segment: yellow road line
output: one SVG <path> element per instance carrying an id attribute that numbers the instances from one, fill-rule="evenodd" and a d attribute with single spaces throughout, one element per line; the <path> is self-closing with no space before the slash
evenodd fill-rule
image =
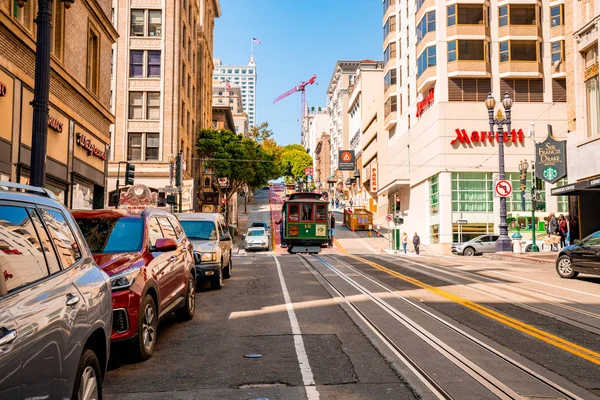
<path id="1" fill-rule="evenodd" d="M 337 239 L 333 238 L 333 242 L 337 249 L 339 249 L 340 252 L 344 254 L 349 254 L 347 250 L 343 247 Z"/>
<path id="2" fill-rule="evenodd" d="M 357 256 L 350 256 L 353 258 L 381 271 L 401 279 L 416 286 L 426 290 L 479 313 L 480 314 L 542 341 L 575 355 L 595 364 L 600 365 L 600 353 L 594 351 L 578 345 L 518 320 L 479 304 L 463 298 L 441 289 L 427 284 L 418 280 L 397 272 L 373 262 Z"/>

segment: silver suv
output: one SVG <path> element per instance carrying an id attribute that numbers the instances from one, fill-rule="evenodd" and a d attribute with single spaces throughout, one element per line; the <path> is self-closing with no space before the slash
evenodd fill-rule
<path id="1" fill-rule="evenodd" d="M 462 255 L 469 256 L 473 256 L 479 254 L 496 252 L 496 242 L 499 237 L 498 235 L 482 235 L 463 243 L 453 244 L 451 249 L 452 253 Z"/>
<path id="2" fill-rule="evenodd" d="M 0 399 L 102 399 L 102 384 L 109 357 L 112 322 L 112 308 L 109 277 L 97 267 L 85 241 L 71 215 L 52 193 L 44 189 L 0 181 Z"/>

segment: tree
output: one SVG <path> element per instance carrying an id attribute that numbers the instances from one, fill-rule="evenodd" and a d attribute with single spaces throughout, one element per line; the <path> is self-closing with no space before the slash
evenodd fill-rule
<path id="1" fill-rule="evenodd" d="M 296 149 L 291 149 L 293 150 L 284 151 L 282 155 L 282 159 L 281 164 L 282 171 L 285 176 L 292 176 L 295 180 L 299 179 L 303 179 L 305 175 L 305 168 L 308 168 L 312 166 L 312 157 L 304 151 Z M 288 147 L 287 145 L 284 149 Z"/>
<path id="2" fill-rule="evenodd" d="M 258 126 L 253 126 L 248 133 L 247 136 L 248 137 L 259 143 L 263 143 L 266 140 L 272 140 L 273 133 L 269 126 L 268 122 L 263 122 Z"/>
<path id="3" fill-rule="evenodd" d="M 306 150 L 302 145 L 298 144 L 291 144 L 284 146 L 283 151 L 285 152 L 293 150 L 298 150 L 306 153 Z"/>

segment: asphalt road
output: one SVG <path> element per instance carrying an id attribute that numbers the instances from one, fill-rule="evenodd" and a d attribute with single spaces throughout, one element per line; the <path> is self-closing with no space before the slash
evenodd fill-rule
<path id="1" fill-rule="evenodd" d="M 600 278 L 581 275 L 577 280 L 561 280 L 550 265 L 462 257 L 385 255 L 366 251 L 365 255 L 324 253 L 318 256 L 300 256 L 265 252 L 235 255 L 233 276 L 220 291 L 204 290 L 197 294 L 197 314 L 191 322 L 177 324 L 172 316 L 161 322 L 155 355 L 145 363 L 131 364 L 116 347 L 105 383 L 105 397 L 109 399 L 404 399 L 421 398 L 486 399 L 490 398 L 600 399 Z M 262 198 L 257 200 L 247 221 L 268 221 L 269 211 Z M 258 358 L 246 357 L 258 353 Z"/>

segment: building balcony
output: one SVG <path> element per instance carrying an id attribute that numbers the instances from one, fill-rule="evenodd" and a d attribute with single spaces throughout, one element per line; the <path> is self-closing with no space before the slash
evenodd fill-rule
<path id="1" fill-rule="evenodd" d="M 536 25 L 506 25 L 498 28 L 498 37 L 503 38 L 511 36 L 522 37 L 529 37 L 542 38 L 542 28 Z"/>
<path id="2" fill-rule="evenodd" d="M 423 93 L 427 89 L 434 84 L 437 79 L 437 70 L 436 66 L 429 66 L 417 79 L 417 92 Z"/>
<path id="3" fill-rule="evenodd" d="M 398 119 L 397 111 L 391 111 L 385 116 L 384 123 L 384 129 L 387 130 L 391 129 L 391 128 L 397 124 L 397 117 Z"/>
<path id="4" fill-rule="evenodd" d="M 396 40 L 396 34 L 395 30 L 389 32 L 384 39 L 383 44 L 384 50 L 388 45 L 388 44 Z"/>
<path id="5" fill-rule="evenodd" d="M 388 70 L 395 67 L 397 63 L 396 60 L 396 56 L 392 57 L 391 57 L 384 66 L 384 69 Z"/>
<path id="6" fill-rule="evenodd" d="M 391 94 L 395 94 L 397 90 L 397 86 L 396 84 L 392 84 L 394 85 L 390 85 L 386 90 L 385 88 L 384 94 L 384 98 L 388 98 Z"/>
<path id="7" fill-rule="evenodd" d="M 435 43 L 436 41 L 436 31 L 431 31 L 426 34 L 417 45 L 416 48 L 416 54 L 421 54 L 422 50 L 426 48 L 428 44 Z"/>
<path id="8" fill-rule="evenodd" d="M 482 24 L 457 24 L 446 28 L 446 34 L 449 39 L 455 36 L 465 35 L 466 36 L 477 36 L 481 37 L 481 39 L 490 37 L 490 27 Z"/>
<path id="9" fill-rule="evenodd" d="M 499 68 L 500 78 L 514 77 L 515 78 L 543 78 L 543 67 L 541 62 L 535 61 L 510 61 L 508 62 L 500 63 Z"/>
<path id="10" fill-rule="evenodd" d="M 396 4 L 395 0 L 394 1 L 390 0 L 390 3 L 388 7 L 385 11 L 383 17 L 383 21 L 386 21 L 390 15 L 392 15 L 396 10 Z"/>
<path id="11" fill-rule="evenodd" d="M 415 17 L 415 21 L 420 21 L 427 9 L 431 7 L 435 8 L 436 4 L 436 0 L 425 0 L 424 2 L 416 13 Z"/>
<path id="12" fill-rule="evenodd" d="M 491 77 L 491 67 L 490 63 L 484 60 L 458 60 L 447 64 L 448 77 Z"/>

